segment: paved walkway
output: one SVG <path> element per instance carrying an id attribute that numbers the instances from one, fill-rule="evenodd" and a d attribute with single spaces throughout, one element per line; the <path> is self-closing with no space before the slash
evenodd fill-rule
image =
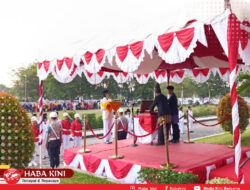
<path id="1" fill-rule="evenodd" d="M 194 139 L 209 136 L 222 133 L 224 132 L 221 128 L 220 126 L 209 127 L 205 127 L 199 124 L 195 123 L 194 122 L 193 129 L 194 133 L 190 133 L 191 139 Z M 211 116 L 207 117 L 199 118 L 199 121 L 201 121 L 206 124 L 213 124 L 217 122 L 216 117 L 217 116 Z M 102 143 L 103 141 L 104 140 L 100 140 L 94 137 L 93 136 L 91 132 L 88 132 L 87 135 L 88 135 L 87 144 L 91 144 Z M 50 168 L 49 164 L 49 160 L 47 157 L 46 159 L 42 159 L 42 168 Z M 181 140 L 186 140 L 187 138 L 186 130 L 186 126 L 185 124 L 184 130 L 184 134 L 181 134 Z M 61 150 L 60 159 L 60 166 L 58 167 L 62 167 L 64 166 L 63 163 L 62 152 Z M 95 133 L 101 136 L 102 134 L 102 130 L 95 130 Z M 70 142 L 70 147 L 74 146 L 73 145 L 73 143 L 71 140 Z M 39 163 L 39 155 L 36 160 L 37 163 Z"/>

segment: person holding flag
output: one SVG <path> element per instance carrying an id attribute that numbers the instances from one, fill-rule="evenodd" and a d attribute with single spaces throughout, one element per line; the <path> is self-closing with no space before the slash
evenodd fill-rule
<path id="1" fill-rule="evenodd" d="M 113 119 L 113 114 L 112 112 L 110 113 L 107 109 L 106 111 L 102 105 L 103 102 L 109 102 L 113 101 L 109 98 L 109 92 L 108 90 L 104 90 L 103 93 L 103 99 L 101 99 L 101 108 L 102 112 L 103 126 L 103 134 L 106 135 L 109 131 L 112 125 Z M 110 142 L 111 136 L 111 134 L 108 134 L 104 139 L 104 140 L 106 144 L 110 144 L 113 142 Z"/>

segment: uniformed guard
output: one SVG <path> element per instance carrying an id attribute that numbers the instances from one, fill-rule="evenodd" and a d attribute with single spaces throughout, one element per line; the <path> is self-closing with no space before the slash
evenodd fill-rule
<path id="1" fill-rule="evenodd" d="M 188 106 L 188 115 L 189 125 L 189 129 L 190 133 L 191 133 L 195 132 L 193 130 L 193 117 L 192 119 L 193 115 L 192 108 L 191 106 Z"/>
<path id="2" fill-rule="evenodd" d="M 60 153 L 60 149 L 62 140 L 62 127 L 61 122 L 57 121 L 57 113 L 55 112 L 51 112 L 50 114 L 51 122 L 47 130 L 46 146 L 48 150 L 50 161 L 50 165 L 52 169 L 57 168 L 58 168 L 60 162 L 59 157 Z"/>
<path id="3" fill-rule="evenodd" d="M 33 158 L 29 164 L 28 166 L 30 166 L 28 167 L 35 166 L 36 168 L 37 164 L 35 161 L 35 157 L 37 156 L 39 139 L 39 128 L 37 122 L 37 120 L 35 116 L 32 116 L 31 121 L 31 125 L 33 133 L 33 135 L 35 139 L 34 144 L 35 142 L 35 150 L 33 154 Z"/>
<path id="4" fill-rule="evenodd" d="M 68 113 L 64 112 L 66 113 L 63 113 L 63 118 L 65 118 L 61 121 L 62 127 L 62 133 L 63 145 L 63 149 L 68 149 L 69 147 L 69 143 L 71 131 L 71 122 L 70 122 Z"/>
<path id="5" fill-rule="evenodd" d="M 127 115 L 125 116 L 128 120 L 128 130 L 129 132 L 133 133 L 133 116 L 131 114 L 130 109 L 127 109 L 125 113 Z M 133 136 L 128 133 L 127 134 L 127 138 L 126 136 L 127 139 L 132 137 Z"/>
<path id="6" fill-rule="evenodd" d="M 153 111 L 155 106 L 159 107 L 158 108 L 158 123 L 162 125 L 161 126 L 158 130 L 158 143 L 153 145 L 157 146 L 160 145 L 164 145 L 164 140 L 163 125 L 163 121 L 164 119 L 167 125 L 167 133 L 168 135 L 169 128 L 169 124 L 171 121 L 171 111 L 169 105 L 169 103 L 167 97 L 162 94 L 159 85 L 155 88 L 155 99 L 150 108 L 151 113 Z"/>
<path id="7" fill-rule="evenodd" d="M 71 125 L 72 129 L 72 136 L 74 140 L 74 148 L 80 147 L 80 143 L 82 136 L 82 131 L 83 127 L 80 120 L 80 116 L 79 114 L 75 114 L 74 116 L 75 120 L 73 121 Z"/>
<path id="8" fill-rule="evenodd" d="M 47 113 L 44 113 L 43 116 L 42 120 L 43 119 L 41 126 L 42 134 L 42 146 L 41 144 L 42 148 L 41 146 L 42 152 L 42 158 L 45 159 L 49 156 L 48 155 L 45 143 L 46 139 L 47 132 L 46 134 L 46 132 L 49 126 L 49 122 L 47 118 Z"/>
<path id="9" fill-rule="evenodd" d="M 103 106 L 101 105 L 102 114 L 103 122 L 103 134 L 106 135 L 110 129 L 112 125 L 113 119 L 113 115 L 112 111 L 111 114 L 108 110 L 104 110 Z M 102 98 L 101 103 L 105 102 L 109 102 L 113 101 L 109 98 L 109 92 L 108 90 L 104 90 L 103 93 L 103 100 Z M 105 143 L 107 144 L 111 144 L 113 142 L 110 142 L 111 134 L 112 133 L 108 134 L 106 138 L 104 138 Z"/>
<path id="10" fill-rule="evenodd" d="M 174 92 L 174 87 L 172 86 L 168 86 L 167 88 L 169 96 L 170 96 L 169 99 L 169 103 L 171 111 L 171 116 L 173 132 L 173 138 L 170 142 L 174 143 L 178 143 L 180 138 L 180 132 L 178 124 L 179 120 L 178 111 L 178 101 L 176 96 Z"/>

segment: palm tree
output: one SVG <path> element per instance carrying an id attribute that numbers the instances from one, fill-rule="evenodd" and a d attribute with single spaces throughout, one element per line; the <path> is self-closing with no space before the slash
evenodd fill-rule
<path id="1" fill-rule="evenodd" d="M 243 95 L 244 96 L 250 96 L 250 75 L 247 73 L 240 73 L 238 77 L 238 84 L 237 91 L 238 93 Z"/>

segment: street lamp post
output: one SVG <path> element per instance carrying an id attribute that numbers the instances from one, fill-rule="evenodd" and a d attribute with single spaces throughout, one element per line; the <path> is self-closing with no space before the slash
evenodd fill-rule
<path id="1" fill-rule="evenodd" d="M 24 80 L 25 86 L 25 103 L 27 101 L 26 96 L 26 81 L 27 75 L 24 75 L 25 81 Z"/>

